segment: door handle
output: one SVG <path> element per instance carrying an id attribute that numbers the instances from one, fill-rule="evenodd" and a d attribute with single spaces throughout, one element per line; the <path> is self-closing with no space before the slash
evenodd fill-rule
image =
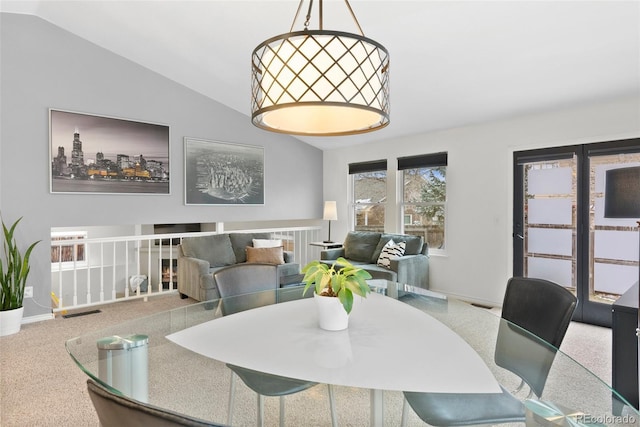
<path id="1" fill-rule="evenodd" d="M 521 234 L 517 233 L 516 232 L 515 237 L 521 238 L 519 239 L 524 240 L 524 238 Z"/>

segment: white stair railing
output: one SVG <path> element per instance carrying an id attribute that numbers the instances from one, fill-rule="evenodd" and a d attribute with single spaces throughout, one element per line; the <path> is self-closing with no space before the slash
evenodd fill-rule
<path id="1" fill-rule="evenodd" d="M 213 235 L 218 232 L 202 232 L 109 237 L 105 238 L 68 238 L 61 240 L 52 240 L 52 271 L 51 275 L 53 311 L 57 312 L 137 298 L 142 298 L 177 291 L 177 269 L 178 247 L 169 243 L 187 237 Z M 319 248 L 310 246 L 311 242 L 320 240 L 320 227 L 294 227 L 227 231 L 232 233 L 255 232 L 270 233 L 272 239 L 282 239 L 284 250 L 293 252 L 295 261 L 302 267 L 311 260 L 319 258 Z"/>

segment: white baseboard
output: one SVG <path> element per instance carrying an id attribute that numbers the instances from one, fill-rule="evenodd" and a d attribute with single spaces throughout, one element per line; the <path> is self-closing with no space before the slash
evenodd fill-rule
<path id="1" fill-rule="evenodd" d="M 471 298 L 466 295 L 462 295 L 441 290 L 435 289 L 429 289 L 438 292 L 439 292 L 448 296 L 468 303 L 480 305 L 493 308 L 500 308 L 502 304 L 494 301 L 476 298 Z"/>
<path id="2" fill-rule="evenodd" d="M 41 321 L 49 320 L 53 320 L 55 317 L 53 313 L 49 313 L 47 314 L 37 315 L 35 316 L 23 317 L 21 324 L 26 324 L 33 323 Z"/>

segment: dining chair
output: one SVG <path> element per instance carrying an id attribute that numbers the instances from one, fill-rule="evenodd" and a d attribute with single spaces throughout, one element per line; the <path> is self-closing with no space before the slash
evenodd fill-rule
<path id="1" fill-rule="evenodd" d="M 497 365 L 509 370 L 521 378 L 521 384 L 514 392 L 519 391 L 525 383 L 536 396 L 541 396 L 555 354 L 565 335 L 577 303 L 576 297 L 567 289 L 548 280 L 530 278 L 512 277 L 508 282 L 504 299 L 494 358 Z M 523 422 L 526 420 L 524 403 L 501 385 L 501 392 L 490 394 L 431 393 L 405 392 L 401 425 L 406 426 L 410 406 L 423 421 L 434 426 L 465 426 L 469 425 Z"/>
<path id="2" fill-rule="evenodd" d="M 269 264 L 241 264 L 223 268 L 214 273 L 215 280 L 218 290 L 223 301 L 221 307 L 223 315 L 229 315 L 242 311 L 276 303 L 277 299 L 276 292 L 279 287 L 279 279 L 276 266 Z M 280 398 L 280 426 L 284 426 L 284 397 L 314 387 L 317 383 L 268 374 L 238 366 L 227 364 L 232 373 L 227 424 L 231 425 L 234 410 L 236 376 L 240 378 L 245 384 L 258 395 L 258 404 L 257 425 L 262 426 L 264 422 L 264 396 L 276 396 Z M 328 384 L 332 426 L 337 427 L 337 416 L 332 386 Z M 243 298 L 232 298 L 241 294 Z M 270 290 L 274 292 L 265 292 Z"/>
<path id="3" fill-rule="evenodd" d="M 166 427 L 184 426 L 197 427 L 222 427 L 221 425 L 212 423 L 142 402 L 120 395 L 101 385 L 92 379 L 87 379 L 87 386 L 90 398 L 96 410 L 101 427 L 136 427 L 143 426 Z"/>
<path id="4" fill-rule="evenodd" d="M 238 264 L 222 268 L 214 273 L 214 280 L 221 298 L 221 308 L 223 316 L 246 310 L 276 303 L 276 291 L 279 287 L 278 271 L 275 265 L 254 263 L 256 264 Z M 231 298 L 242 294 L 243 298 Z"/>
<path id="5" fill-rule="evenodd" d="M 577 304 L 577 297 L 564 287 L 547 280 L 534 278 L 514 277 L 508 281 L 503 304 L 501 317 L 531 333 L 551 345 L 555 350 L 559 348 L 565 336 Z M 529 386 L 531 392 L 537 396 L 541 396 L 553 358 L 547 360 L 549 354 L 538 357 L 533 350 L 529 348 L 529 353 L 523 353 L 527 346 L 508 345 L 498 338 L 494 360 L 497 365 L 505 368 L 519 375 L 522 381 L 516 392 L 520 390 L 525 384 Z"/>
<path id="6" fill-rule="evenodd" d="M 249 369 L 227 364 L 227 367 L 236 375 L 252 390 L 257 393 L 257 403 L 258 407 L 257 422 L 258 426 L 264 426 L 264 396 L 279 397 L 280 421 L 280 427 L 284 426 L 285 413 L 284 398 L 285 396 L 306 390 L 318 384 L 313 382 L 284 377 L 276 375 L 267 374 Z M 329 384 L 328 388 L 332 426 L 337 427 L 337 414 L 335 410 L 335 400 L 333 392 L 333 388 Z M 230 397 L 228 424 L 232 424 L 233 405 L 235 390 L 235 383 L 232 378 Z"/>

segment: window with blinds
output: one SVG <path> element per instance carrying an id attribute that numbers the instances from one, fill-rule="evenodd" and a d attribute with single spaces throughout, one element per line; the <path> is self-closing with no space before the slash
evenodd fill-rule
<path id="1" fill-rule="evenodd" d="M 352 197 L 350 204 L 352 210 L 354 229 L 356 231 L 371 231 L 384 232 L 385 212 L 387 197 L 387 160 L 373 161 L 349 164 L 349 172 L 351 180 L 352 189 L 351 193 Z"/>
<path id="2" fill-rule="evenodd" d="M 429 245 L 430 251 L 444 250 L 446 246 L 445 232 L 446 216 L 446 171 L 448 159 L 447 152 L 397 158 L 402 185 L 402 192 L 400 205 L 403 233 L 422 236 Z"/>

